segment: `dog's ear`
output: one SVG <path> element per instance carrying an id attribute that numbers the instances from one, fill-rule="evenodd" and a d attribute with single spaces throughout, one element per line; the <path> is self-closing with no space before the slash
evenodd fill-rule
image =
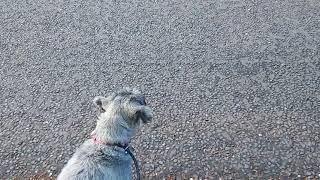
<path id="1" fill-rule="evenodd" d="M 145 124 L 151 121 L 153 117 L 153 113 L 150 107 L 146 106 L 139 106 L 136 110 L 136 116 L 138 120 L 141 119 L 144 124 L 145 122 Z"/>
<path id="2" fill-rule="evenodd" d="M 93 103 L 99 110 L 104 112 L 105 111 L 104 106 L 107 104 L 108 100 L 107 98 L 100 96 L 98 96 L 94 98 Z"/>

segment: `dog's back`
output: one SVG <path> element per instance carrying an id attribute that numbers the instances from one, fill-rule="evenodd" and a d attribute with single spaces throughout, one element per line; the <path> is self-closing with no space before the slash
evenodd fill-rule
<path id="1" fill-rule="evenodd" d="M 93 144 L 91 140 L 88 140 L 80 147 L 69 161 L 62 171 L 58 177 L 58 180 L 87 180 L 91 179 L 98 180 L 104 180 L 108 179 L 113 180 L 127 180 L 131 179 L 131 158 L 122 148 L 114 146 L 99 145 Z"/>

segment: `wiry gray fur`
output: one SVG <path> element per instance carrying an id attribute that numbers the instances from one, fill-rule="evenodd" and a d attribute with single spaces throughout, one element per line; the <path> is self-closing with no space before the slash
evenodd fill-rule
<path id="1" fill-rule="evenodd" d="M 128 88 L 112 94 L 106 98 L 104 97 L 97 97 L 94 99 L 94 103 L 99 109 L 101 113 L 97 121 L 97 125 L 95 129 L 92 133 L 103 142 L 127 144 L 134 134 L 141 121 L 144 123 L 151 121 L 152 117 L 152 110 L 146 105 L 144 96 L 137 90 Z M 131 159 L 130 155 L 126 154 L 123 148 L 115 146 L 100 144 L 95 144 L 92 139 L 89 139 L 79 148 L 68 162 L 58 177 L 58 180 L 82 180 L 89 179 L 100 180 L 104 179 L 117 180 L 127 180 L 131 179 Z"/>

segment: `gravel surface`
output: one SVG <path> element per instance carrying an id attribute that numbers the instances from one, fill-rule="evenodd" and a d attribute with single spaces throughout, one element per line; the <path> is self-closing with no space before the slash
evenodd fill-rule
<path id="1" fill-rule="evenodd" d="M 74 151 L 88 136 L 95 124 L 96 113 L 91 103 L 94 96 L 103 95 L 125 86 L 138 87 L 147 95 L 147 101 L 154 110 L 154 121 L 141 129 L 133 143 L 145 179 L 177 176 L 181 178 L 234 179 L 280 178 L 301 179 L 305 177 L 320 178 L 320 0 L 219 0 L 215 1 L 177 0 L 55 0 L 0 0 L 0 165 L 0 178 L 29 177 L 44 172 L 56 176 Z"/>

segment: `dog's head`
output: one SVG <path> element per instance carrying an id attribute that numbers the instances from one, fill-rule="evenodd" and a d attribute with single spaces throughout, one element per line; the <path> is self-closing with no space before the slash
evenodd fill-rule
<path id="1" fill-rule="evenodd" d="M 94 98 L 93 102 L 98 108 L 100 112 L 100 120 L 110 121 L 111 118 L 114 121 L 119 121 L 117 122 L 112 122 L 119 124 L 124 127 L 129 128 L 135 128 L 141 123 L 147 123 L 151 121 L 153 116 L 152 111 L 147 105 L 145 101 L 145 97 L 139 90 L 135 89 L 125 88 L 106 97 L 99 96 Z M 109 121 L 105 123 L 110 123 Z"/>

